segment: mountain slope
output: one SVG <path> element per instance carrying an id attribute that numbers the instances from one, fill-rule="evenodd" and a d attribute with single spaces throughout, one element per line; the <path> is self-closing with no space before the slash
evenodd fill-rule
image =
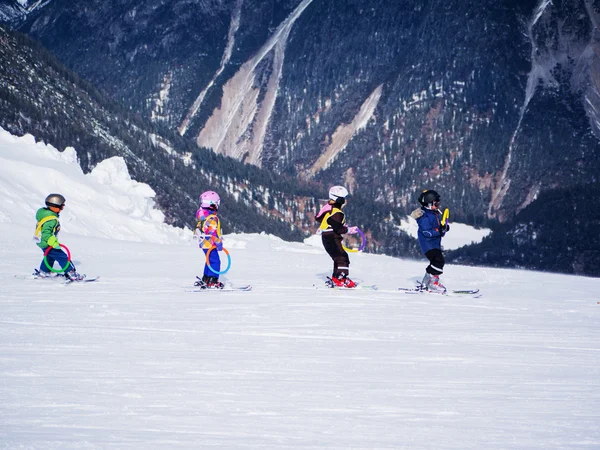
<path id="1" fill-rule="evenodd" d="M 418 192 L 425 188 L 437 189 L 456 220 L 479 226 L 493 226 L 496 221 L 517 228 L 516 216 L 527 207 L 542 208 L 537 199 L 560 188 L 597 192 L 597 174 L 600 169 L 598 130 L 600 103 L 597 25 L 600 8 L 592 1 L 551 2 L 540 0 L 465 3 L 458 0 L 397 1 L 293 0 L 216 2 L 93 0 L 84 8 L 65 0 L 55 0 L 28 15 L 20 29 L 41 40 L 65 63 L 127 107 L 158 125 L 182 134 L 185 140 L 292 177 L 348 186 L 360 208 L 348 210 L 356 224 L 373 230 L 371 249 L 392 254 L 418 254 L 413 242 L 395 230 L 399 218 L 414 208 Z M 282 194 L 273 214 L 294 221 L 294 225 L 307 231 L 323 189 L 312 200 L 301 187 L 298 201 Z M 546 241 L 548 255 L 564 255 L 544 266 L 567 272 L 580 257 L 575 249 L 580 235 L 568 232 L 565 255 L 555 240 Z M 510 253 L 519 253 L 518 241 L 500 240 Z M 572 209 L 553 219 L 559 223 L 577 212 Z M 264 207 L 263 194 L 247 196 Z"/>
<path id="2" fill-rule="evenodd" d="M 409 1 L 285 0 L 278 1 L 186 2 L 93 1 L 85 10 L 65 0 L 57 0 L 31 15 L 21 29 L 39 39 L 73 69 L 142 115 L 171 127 L 203 146 L 246 162 L 323 181 L 344 180 L 354 190 L 394 207 L 411 207 L 416 191 L 425 186 L 443 189 L 458 214 L 507 221 L 544 190 L 576 185 L 598 171 L 596 125 L 600 104 L 596 82 L 599 64 L 593 48 L 598 44 L 594 30 L 600 11 L 592 2 L 498 1 L 486 0 L 472 5 L 458 0 L 429 0 L 416 5 Z M 77 35 L 76 45 L 64 45 Z"/>
<path id="3" fill-rule="evenodd" d="M 268 231 L 286 239 L 300 240 L 315 228 L 314 216 L 327 194 L 327 188 L 320 184 L 283 176 L 218 155 L 206 149 L 199 149 L 183 138 L 157 125 L 151 125 L 107 98 L 87 82 L 61 65 L 54 57 L 24 35 L 0 28 L 0 37 L 5 43 L 0 52 L 5 64 L 0 69 L 0 126 L 17 135 L 30 133 L 60 149 L 75 146 L 83 169 L 88 172 L 99 162 L 110 156 L 123 156 L 132 175 L 136 178 L 151 185 L 157 193 L 157 201 L 166 215 L 169 223 L 194 227 L 193 219 L 199 194 L 206 189 L 217 190 L 223 197 L 223 217 L 228 230 L 254 232 Z M 406 253 L 416 254 L 416 243 L 389 219 L 391 214 L 400 217 L 400 210 L 385 208 L 357 194 L 348 209 L 354 224 L 359 225 L 369 234 L 369 249 L 393 254 Z"/>
<path id="4" fill-rule="evenodd" d="M 88 172 L 101 161 L 111 156 L 123 156 L 131 173 L 139 180 L 149 183 L 157 193 L 157 201 L 165 212 L 169 223 L 192 226 L 199 193 L 208 189 L 220 190 L 224 198 L 224 219 L 231 230 L 261 231 L 267 230 L 295 240 L 302 237 L 301 220 L 296 227 L 287 220 L 285 205 L 290 196 L 289 191 L 296 183 L 284 180 L 276 181 L 266 172 L 249 168 L 229 158 L 218 157 L 208 150 L 195 148 L 176 135 L 161 131 L 128 112 L 56 61 L 54 57 L 24 35 L 17 34 L 0 27 L 0 55 L 4 63 L 0 70 L 0 126 L 17 135 L 30 133 L 60 149 L 75 145 L 83 169 Z M 298 194 L 312 195 L 322 192 L 322 186 L 298 187 Z M 287 185 L 293 186 L 282 193 L 279 189 Z M 255 207 L 264 203 L 265 209 Z M 271 208 L 267 205 L 269 195 Z"/>
<path id="5" fill-rule="evenodd" d="M 449 258 L 452 262 L 486 266 L 531 268 L 538 270 L 570 273 L 589 276 L 598 276 L 598 269 L 600 262 L 600 234 L 597 230 L 600 222 L 600 199 L 595 194 L 600 188 L 597 184 L 580 186 L 540 194 L 539 199 L 520 212 L 512 222 L 500 225 L 494 233 L 479 244 L 454 251 L 449 254 Z"/>
<path id="6" fill-rule="evenodd" d="M 457 0 L 399 1 L 293 0 L 216 2 L 107 0 L 92 0 L 84 7 L 65 0 L 54 0 L 28 14 L 20 29 L 40 39 L 63 61 L 131 111 L 154 122 L 156 129 L 182 154 L 195 154 L 194 145 L 207 146 L 218 152 L 289 176 L 318 182 L 314 185 L 295 181 L 254 189 L 263 179 L 276 180 L 276 176 L 248 169 L 257 177 L 248 180 L 237 165 L 234 187 L 228 184 L 226 163 L 217 182 L 229 193 L 242 192 L 246 205 L 261 205 L 248 214 L 238 211 L 232 227 L 255 227 L 256 212 L 293 222 L 293 237 L 299 239 L 298 229 L 309 230 L 325 185 L 344 184 L 354 193 L 347 212 L 354 223 L 370 231 L 371 250 L 393 254 L 419 254 L 413 242 L 397 229 L 398 220 L 415 207 L 416 195 L 426 187 L 440 191 L 444 204 L 452 209 L 453 219 L 481 227 L 504 223 L 503 229 L 518 229 L 518 214 L 528 207 L 544 209 L 538 198 L 545 193 L 594 189 L 600 167 L 598 130 L 600 103 L 597 25 L 600 11 L 595 1 L 577 0 L 569 2 L 486 0 L 472 4 Z M 574 264 L 590 274 L 594 271 L 594 257 L 581 259 L 578 233 L 567 230 L 566 240 L 544 240 L 549 259 L 542 267 L 570 272 Z M 518 239 L 510 241 L 498 236 L 497 244 L 509 245 L 497 261 L 478 255 L 490 264 L 522 264 L 524 260 L 505 257 L 524 253 Z M 565 222 L 577 211 L 564 208 L 554 222 Z M 292 237 L 282 220 L 276 233 Z M 199 159 L 216 165 L 211 154 L 203 152 Z M 540 268 L 533 258 L 527 267 Z M 184 136 L 182 140 L 171 134 L 175 130 Z M 194 185 L 188 178 L 178 184 Z"/>

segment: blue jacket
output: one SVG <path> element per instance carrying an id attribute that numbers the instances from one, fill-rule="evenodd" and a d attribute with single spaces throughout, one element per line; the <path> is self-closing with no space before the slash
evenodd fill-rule
<path id="1" fill-rule="evenodd" d="M 417 220 L 418 226 L 418 240 L 423 253 L 426 253 L 431 250 L 437 248 L 441 248 L 441 239 L 443 235 L 440 231 L 441 225 L 442 213 L 438 210 L 430 210 L 422 207 L 423 215 Z"/>

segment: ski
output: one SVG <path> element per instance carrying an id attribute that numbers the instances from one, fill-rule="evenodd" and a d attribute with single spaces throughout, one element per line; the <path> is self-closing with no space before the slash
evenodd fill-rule
<path id="1" fill-rule="evenodd" d="M 64 284 L 68 285 L 75 284 L 86 283 L 98 281 L 100 277 L 99 276 L 91 277 L 85 277 L 84 275 L 84 278 L 80 280 L 66 280 L 65 279 Z"/>
<path id="2" fill-rule="evenodd" d="M 214 288 L 207 288 L 203 289 L 199 288 L 185 290 L 185 292 L 241 292 L 245 292 L 253 290 L 251 285 L 246 285 L 244 286 L 226 286 L 222 289 Z"/>
<path id="3" fill-rule="evenodd" d="M 379 288 L 375 285 L 372 285 L 356 284 L 356 286 L 352 288 L 340 287 L 336 286 L 332 287 L 327 285 L 324 286 L 325 289 L 334 290 L 352 291 L 361 290 L 376 290 Z"/>
<path id="4" fill-rule="evenodd" d="M 355 282 L 355 286 L 353 287 L 338 286 L 333 283 L 332 278 L 327 276 L 323 286 L 314 284 L 313 286 L 316 288 L 321 288 L 337 290 L 376 290 L 379 288 L 375 285 L 367 285 L 360 282 Z"/>
<path id="5" fill-rule="evenodd" d="M 408 294 L 430 294 L 434 295 L 457 296 L 473 296 L 475 299 L 482 296 L 479 289 L 463 289 L 449 290 L 445 292 L 435 292 L 422 289 L 418 287 L 412 288 L 399 287 L 397 290 Z"/>
<path id="6" fill-rule="evenodd" d="M 15 278 L 19 279 L 28 280 L 41 280 L 47 282 L 58 282 L 66 285 L 76 283 L 84 283 L 93 282 L 97 281 L 100 277 L 99 276 L 91 277 L 85 277 L 80 280 L 69 280 L 63 275 L 58 274 L 54 274 L 54 275 L 43 277 L 32 275 L 15 275 Z"/>
<path id="7" fill-rule="evenodd" d="M 347 291 L 370 290 L 378 290 L 377 285 L 368 285 L 360 283 L 356 283 L 356 286 L 350 288 L 348 287 L 332 286 L 328 283 L 326 281 L 323 285 L 313 284 L 313 287 L 317 289 L 336 290 Z"/>
<path id="8" fill-rule="evenodd" d="M 376 285 L 370 285 L 358 284 L 357 287 L 360 290 L 378 290 L 378 286 Z"/>
<path id="9" fill-rule="evenodd" d="M 195 289 L 186 289 L 186 292 L 192 292 L 215 291 L 229 292 L 242 291 L 252 291 L 252 285 L 237 286 L 227 285 L 221 283 L 221 288 L 213 286 L 206 285 L 200 276 L 196 276 L 197 281 L 193 284 Z"/>
<path id="10" fill-rule="evenodd" d="M 64 277 L 53 275 L 55 276 L 41 277 L 37 277 L 33 275 L 24 275 L 20 274 L 18 275 L 14 275 L 14 278 L 22 280 L 39 280 L 60 281 L 64 281 Z"/>
<path id="11" fill-rule="evenodd" d="M 471 295 L 478 294 L 480 290 L 478 289 L 464 289 L 462 290 L 451 290 L 452 293 L 456 294 L 460 294 Z"/>

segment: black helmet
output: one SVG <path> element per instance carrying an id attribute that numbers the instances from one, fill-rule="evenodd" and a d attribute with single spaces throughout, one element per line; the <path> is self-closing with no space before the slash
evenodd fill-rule
<path id="1" fill-rule="evenodd" d="M 436 191 L 432 190 L 424 190 L 420 195 L 418 199 L 418 201 L 421 205 L 425 207 L 429 207 L 435 203 L 440 201 L 440 196 Z"/>
<path id="2" fill-rule="evenodd" d="M 54 194 L 50 194 L 46 197 L 45 202 L 46 206 L 51 207 L 51 206 L 60 208 L 65 204 L 66 200 L 64 196 L 60 194 L 52 193 Z"/>

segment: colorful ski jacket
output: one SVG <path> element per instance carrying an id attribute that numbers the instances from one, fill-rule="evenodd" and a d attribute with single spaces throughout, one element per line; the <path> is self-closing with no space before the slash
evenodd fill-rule
<path id="1" fill-rule="evenodd" d="M 417 220 L 418 226 L 418 240 L 423 253 L 427 253 L 428 251 L 436 248 L 441 249 L 441 239 L 443 235 L 440 231 L 441 229 L 441 225 L 442 213 L 438 210 L 432 210 L 422 207 L 423 215 Z"/>
<path id="2" fill-rule="evenodd" d="M 335 205 L 327 204 L 319 211 L 315 217 L 315 220 L 320 223 L 320 229 L 323 236 L 326 236 L 327 234 L 340 235 L 347 233 L 348 229 L 345 225 L 345 215 L 341 208 Z"/>
<path id="3" fill-rule="evenodd" d="M 37 244 L 40 248 L 45 249 L 49 246 L 54 246 L 55 243 L 58 243 L 57 235 L 60 230 L 59 215 L 47 208 L 43 207 L 36 212 L 36 221 L 37 221 L 35 237 L 40 239 Z"/>
<path id="4" fill-rule="evenodd" d="M 197 227 L 199 235 L 199 246 L 203 249 L 209 249 L 222 242 L 222 237 L 219 217 L 218 219 L 216 212 L 200 208 L 196 213 Z"/>

